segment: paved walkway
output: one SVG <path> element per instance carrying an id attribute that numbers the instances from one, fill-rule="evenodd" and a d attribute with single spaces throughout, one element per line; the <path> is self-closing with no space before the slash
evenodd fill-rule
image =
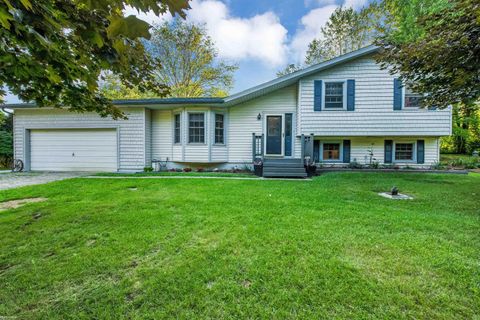
<path id="1" fill-rule="evenodd" d="M 24 186 L 42 184 L 55 181 L 73 178 L 85 175 L 85 173 L 71 172 L 39 172 L 31 173 L 33 172 L 21 173 L 13 173 L 0 173 L 0 190 L 11 189 Z"/>

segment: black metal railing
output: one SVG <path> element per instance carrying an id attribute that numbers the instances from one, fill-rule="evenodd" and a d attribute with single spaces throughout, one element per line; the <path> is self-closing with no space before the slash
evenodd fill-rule
<path id="1" fill-rule="evenodd" d="M 264 136 L 263 134 L 259 135 L 257 135 L 254 133 L 252 133 L 252 161 L 255 162 L 255 160 L 259 159 L 259 158 L 263 160 L 264 152 Z"/>

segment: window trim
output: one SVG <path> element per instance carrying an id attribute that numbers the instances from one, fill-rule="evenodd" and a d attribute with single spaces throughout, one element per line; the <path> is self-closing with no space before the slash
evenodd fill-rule
<path id="1" fill-rule="evenodd" d="M 177 112 L 173 113 L 173 145 L 182 145 L 182 113 L 180 112 Z M 180 123 L 179 132 L 179 142 L 175 142 L 176 126 L 175 128 L 176 122 L 176 116 L 179 116 Z"/>
<path id="2" fill-rule="evenodd" d="M 343 163 L 343 141 L 339 140 L 328 140 L 326 141 L 320 140 L 319 160 L 324 163 Z M 323 158 L 324 145 L 325 143 L 328 144 L 339 144 L 339 159 L 337 160 L 333 160 L 329 159 L 325 160 Z"/>
<path id="3" fill-rule="evenodd" d="M 220 112 L 214 111 L 213 114 L 213 145 L 216 146 L 226 146 L 226 116 L 224 112 Z M 217 131 L 216 124 L 216 116 L 218 115 L 222 115 L 223 117 L 223 143 L 217 143 L 216 140 L 216 129 Z"/>
<path id="4" fill-rule="evenodd" d="M 395 163 L 416 163 L 417 161 L 417 150 L 416 141 L 412 141 L 408 140 L 410 141 L 393 141 L 393 147 L 392 162 Z M 412 144 L 412 160 L 396 159 L 396 152 L 397 144 Z"/>
<path id="5" fill-rule="evenodd" d="M 333 79 L 329 80 L 323 80 L 322 83 L 322 111 L 346 111 L 347 109 L 347 80 L 345 79 L 340 79 L 338 80 Z M 327 108 L 326 105 L 325 101 L 326 95 L 326 87 L 327 83 L 342 83 L 343 85 L 343 98 L 342 96 L 343 103 L 343 107 L 341 108 Z"/>
<path id="6" fill-rule="evenodd" d="M 186 128 L 187 128 L 186 132 L 187 136 L 187 144 L 192 145 L 206 145 L 207 143 L 207 121 L 206 112 L 202 111 L 187 111 L 187 124 Z M 203 129 L 203 142 L 190 142 L 190 115 L 192 115 L 193 114 L 202 114 L 203 116 L 203 124 L 204 122 Z"/>

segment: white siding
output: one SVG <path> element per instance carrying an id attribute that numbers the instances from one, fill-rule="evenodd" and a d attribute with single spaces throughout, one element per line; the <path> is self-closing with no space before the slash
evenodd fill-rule
<path id="1" fill-rule="evenodd" d="M 339 137 L 317 137 L 316 139 L 324 142 L 350 140 L 351 142 L 351 149 L 350 158 L 351 162 L 356 161 L 361 164 L 369 164 L 370 160 L 369 149 L 373 149 L 373 158 L 381 164 L 384 164 L 384 140 L 393 140 L 393 142 L 409 142 L 416 143 L 417 140 L 425 140 L 425 155 L 424 164 L 418 164 L 415 162 L 394 162 L 394 165 L 404 166 L 408 165 L 414 167 L 429 167 L 437 161 L 438 161 L 439 143 L 439 139 L 436 137 L 430 137 L 422 138 L 416 137 Z M 327 167 L 330 164 L 324 163 Z"/>
<path id="2" fill-rule="evenodd" d="M 119 135 L 119 170 L 142 170 L 145 163 L 145 113 L 143 108 L 121 108 L 126 114 L 129 120 L 114 120 L 110 118 L 103 118 L 94 113 L 74 113 L 62 110 L 50 109 L 16 109 L 14 116 L 14 138 L 15 158 L 22 159 L 25 163 L 28 159 L 25 158 L 29 150 L 24 150 L 24 146 L 27 145 L 25 133 L 27 129 L 36 129 L 87 128 L 117 128 Z"/>
<path id="3" fill-rule="evenodd" d="M 144 142 L 145 150 L 145 164 L 146 168 L 151 166 L 152 154 L 152 146 L 151 137 L 152 133 L 151 131 L 152 127 L 151 114 L 151 110 L 149 109 L 144 109 L 145 111 L 144 123 L 145 129 L 145 144 Z"/>
<path id="4" fill-rule="evenodd" d="M 251 163 L 252 159 L 252 133 L 263 134 L 263 125 L 265 115 L 271 113 L 294 113 L 295 118 L 297 102 L 297 93 L 296 86 L 290 86 L 259 98 L 231 107 L 229 113 L 229 124 L 228 128 L 229 144 L 229 163 Z M 294 150 L 293 154 L 299 153 L 299 146 L 296 142 L 299 140 L 295 138 L 292 146 Z M 262 119 L 257 121 L 257 116 L 260 112 Z"/>
<path id="5" fill-rule="evenodd" d="M 152 110 L 152 137 L 151 141 L 152 145 L 152 159 L 160 159 L 164 161 L 167 159 L 172 160 L 173 127 L 172 110 Z"/>
<path id="6" fill-rule="evenodd" d="M 417 110 L 409 110 L 393 111 L 393 76 L 386 70 L 381 70 L 372 58 L 366 57 L 351 61 L 321 72 L 313 76 L 306 77 L 299 82 L 299 132 L 306 134 L 314 133 L 319 136 L 383 136 L 387 135 L 394 136 L 441 136 L 450 134 L 451 120 L 451 110 L 430 111 L 425 109 Z M 313 111 L 314 79 L 315 80 L 334 81 L 355 79 L 355 111 L 333 111 L 329 110 Z"/>

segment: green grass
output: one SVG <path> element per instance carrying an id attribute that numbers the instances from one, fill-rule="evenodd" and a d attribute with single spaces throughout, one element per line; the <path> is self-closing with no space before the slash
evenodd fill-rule
<path id="1" fill-rule="evenodd" d="M 161 176 L 188 176 L 209 177 L 242 177 L 257 178 L 253 173 L 249 173 L 243 172 L 239 173 L 221 172 L 142 172 L 138 173 L 98 173 L 94 176 L 105 176 L 128 177 L 138 177 Z"/>
<path id="2" fill-rule="evenodd" d="M 21 319 L 110 318 L 251 319 L 318 318 L 359 319 L 473 319 L 480 314 L 480 206 L 480 175 L 353 173 L 330 173 L 308 181 L 177 179 L 74 179 L 0 192 L 0 201 L 31 197 L 48 197 L 47 201 L 0 213 L 0 316 L 11 316 Z M 414 200 L 393 201 L 379 197 L 376 192 L 389 190 L 393 185 L 414 196 Z"/>

